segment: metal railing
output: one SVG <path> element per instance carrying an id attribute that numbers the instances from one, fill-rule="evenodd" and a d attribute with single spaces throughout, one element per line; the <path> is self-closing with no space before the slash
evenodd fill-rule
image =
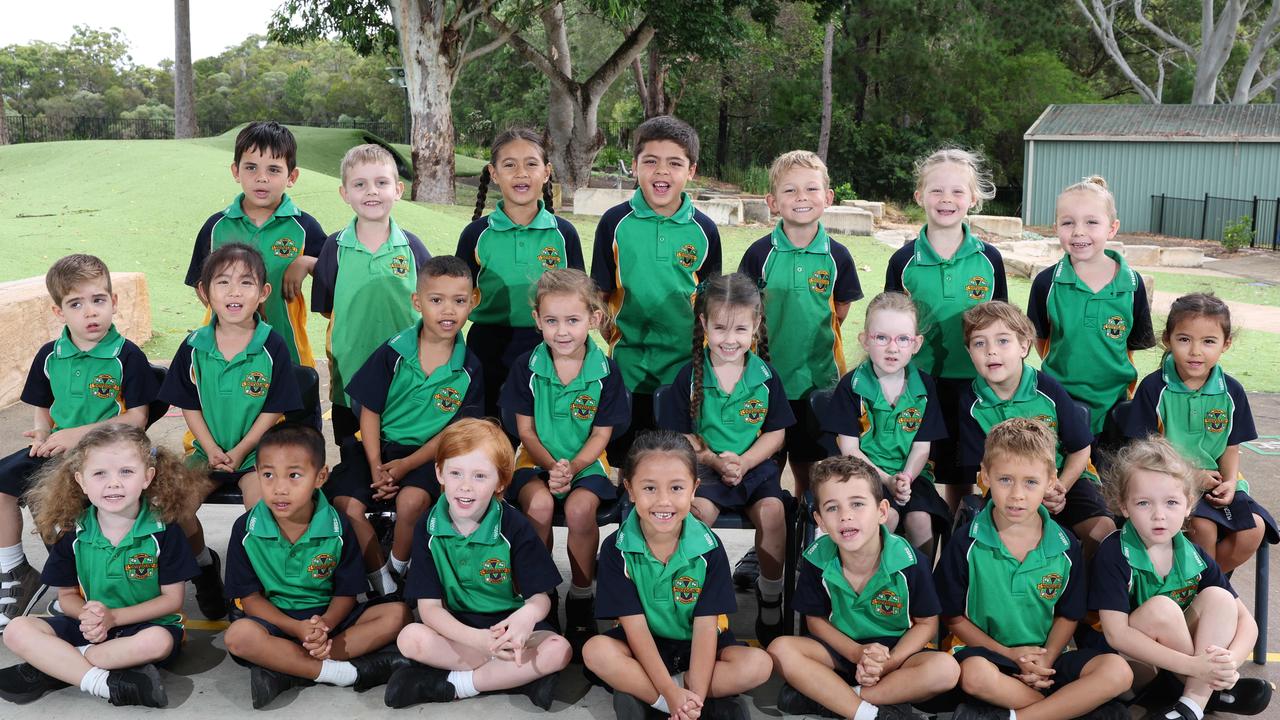
<path id="1" fill-rule="evenodd" d="M 1250 219 L 1254 237 L 1251 247 L 1265 247 L 1276 251 L 1280 245 L 1280 198 L 1260 198 L 1256 196 L 1251 199 L 1223 198 L 1205 194 L 1201 199 L 1183 198 L 1161 195 L 1151 195 L 1151 231 L 1158 234 L 1189 238 L 1208 239 L 1222 241 L 1225 228 L 1244 218 Z"/>

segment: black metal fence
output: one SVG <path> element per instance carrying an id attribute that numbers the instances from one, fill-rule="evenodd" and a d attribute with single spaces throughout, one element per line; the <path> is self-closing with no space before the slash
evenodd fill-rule
<path id="1" fill-rule="evenodd" d="M 6 118 L 10 144 L 77 140 L 172 139 L 174 135 L 174 120 L 154 119 L 76 116 L 44 116 L 8 115 Z M 392 142 L 407 142 L 403 128 L 396 123 L 381 121 L 352 121 L 344 119 L 319 118 L 293 122 L 281 121 L 285 124 L 335 128 L 352 128 L 370 132 Z M 201 136 L 219 135 L 236 126 L 238 122 L 202 124 L 199 129 Z"/>
<path id="2" fill-rule="evenodd" d="M 1252 247 L 1280 248 L 1280 198 L 1264 198 L 1240 199 L 1215 197 L 1207 194 L 1202 198 L 1195 199 L 1158 195 L 1151 196 L 1151 232 L 1179 237 L 1222 240 L 1226 228 L 1244 218 L 1250 221 L 1254 236 Z"/>

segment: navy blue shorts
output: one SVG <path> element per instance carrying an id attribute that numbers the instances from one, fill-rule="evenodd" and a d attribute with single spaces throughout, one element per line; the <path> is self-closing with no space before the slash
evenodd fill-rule
<path id="1" fill-rule="evenodd" d="M 244 614 L 236 608 L 233 613 L 232 620 L 247 619 L 255 622 L 262 626 L 271 636 L 288 639 L 302 645 L 297 639 L 274 624 L 262 618 Z M 336 637 L 355 624 L 365 611 L 374 603 L 366 602 L 358 602 L 351 612 L 334 628 L 328 633 L 330 638 Z M 296 620 L 306 620 L 316 615 L 322 615 L 328 610 L 327 606 L 317 608 L 294 610 L 279 609 L 282 613 Z M 251 663 L 229 653 L 236 663 L 249 668 Z"/>
<path id="2" fill-rule="evenodd" d="M 769 498 L 778 498 L 786 506 L 786 496 L 780 484 L 781 470 L 771 457 L 749 471 L 736 486 L 726 485 L 717 473 L 706 466 L 699 466 L 698 473 L 699 485 L 696 492 L 696 497 L 708 499 L 720 509 L 742 512 L 759 501 Z"/>
<path id="3" fill-rule="evenodd" d="M 150 622 L 144 622 L 114 627 L 107 632 L 107 640 L 133 636 L 150 627 L 159 627 L 169 632 L 173 641 L 169 654 L 157 663 L 165 667 L 175 660 L 181 649 L 185 631 L 181 625 L 166 625 Z M 79 628 L 80 623 L 78 619 L 67 616 L 40 618 L 49 624 L 58 638 L 76 647 L 92 644 L 84 637 Z"/>
<path id="4" fill-rule="evenodd" d="M 807 398 L 798 400 L 789 400 L 789 404 L 796 419 L 795 423 L 785 429 L 784 449 L 789 459 L 801 462 L 816 462 L 829 456 L 828 450 L 821 445 L 822 431 Z"/>
<path id="5" fill-rule="evenodd" d="M 589 475 L 575 480 L 571 483 L 570 492 L 579 488 L 583 488 L 595 495 L 603 502 L 616 500 L 618 496 L 618 490 L 608 477 L 601 475 Z M 519 498 L 520 490 L 530 482 L 536 479 L 540 479 L 545 483 L 548 477 L 548 473 L 540 468 L 523 468 L 515 471 L 511 482 L 504 494 L 506 501 L 514 506 L 519 507 Z M 567 495 L 556 499 L 557 503 L 562 504 Z"/>
<path id="6" fill-rule="evenodd" d="M 488 629 L 509 617 L 511 613 L 482 613 L 456 612 L 450 611 L 456 620 L 469 627 L 480 629 Z M 533 630 L 556 632 L 554 626 L 545 618 L 535 623 Z"/>
<path id="7" fill-rule="evenodd" d="M 1265 541 L 1271 544 L 1280 543 L 1280 532 L 1272 515 L 1246 492 L 1237 489 L 1231 504 L 1225 507 L 1216 507 L 1202 498 L 1196 505 L 1192 513 L 1193 517 L 1207 519 L 1218 525 L 1218 540 L 1229 534 L 1257 527 L 1252 515 L 1256 514 L 1263 520 L 1265 532 Z"/>
<path id="8" fill-rule="evenodd" d="M 1097 657 L 1114 652 L 1104 647 L 1091 647 L 1063 652 L 1054 663 L 1052 669 L 1056 671 L 1052 677 L 1054 684 L 1042 693 L 1049 694 L 1077 680 L 1087 664 Z M 977 647 L 967 647 L 954 653 L 954 658 L 959 664 L 972 657 L 981 657 L 992 663 L 1006 675 L 1015 675 L 1019 669 L 1017 663 L 989 649 Z"/>
<path id="9" fill-rule="evenodd" d="M 690 640 L 675 640 L 653 635 L 657 649 L 669 674 L 673 675 L 688 671 L 691 656 L 692 644 Z M 736 640 L 731 630 L 726 629 L 718 633 L 717 642 L 717 658 L 724 648 L 743 644 Z M 627 636 L 621 625 L 617 625 L 602 634 L 627 644 Z"/>
<path id="10" fill-rule="evenodd" d="M 27 446 L 0 460 L 0 493 L 19 498 L 30 488 L 37 473 L 52 457 L 30 457 L 30 446 Z"/>
<path id="11" fill-rule="evenodd" d="M 958 438 L 958 419 L 960 415 L 960 398 L 965 388 L 971 384 L 971 379 L 951 378 L 935 378 L 935 385 L 937 400 L 947 431 L 947 437 L 931 441 L 929 458 L 933 463 L 934 482 L 941 484 L 975 484 L 975 476 L 962 470 L 959 465 Z"/>
<path id="12" fill-rule="evenodd" d="M 485 416 L 501 417 L 499 403 L 502 387 L 508 377 L 512 366 L 521 355 L 534 349 L 543 339 L 540 331 L 535 327 L 516 327 L 473 323 L 466 337 L 467 348 L 475 355 L 483 370 L 485 397 Z M 513 298 L 523 308 L 528 299 L 522 298 Z"/>
<path id="13" fill-rule="evenodd" d="M 342 458 L 322 488 L 327 498 L 332 502 L 335 498 L 350 497 L 360 502 L 367 508 L 394 507 L 394 498 L 377 502 L 373 498 L 372 480 L 373 476 L 361 444 L 352 444 L 343 448 Z M 428 493 L 433 500 L 441 495 L 434 462 L 429 462 L 405 474 L 400 481 L 401 488 L 412 487 L 421 489 Z M 417 451 L 419 447 L 384 442 L 382 449 L 383 462 L 405 458 Z"/>
<path id="14" fill-rule="evenodd" d="M 238 486 L 239 482 L 245 475 L 249 474 L 253 470 L 241 470 L 232 472 L 216 471 L 211 470 L 207 472 L 209 478 L 216 488 L 227 486 Z"/>
<path id="15" fill-rule="evenodd" d="M 1069 529 L 1081 522 L 1097 517 L 1113 518 L 1102 496 L 1098 485 L 1086 477 L 1081 476 L 1066 494 L 1066 502 L 1062 511 L 1052 518 L 1059 524 Z"/>
<path id="16" fill-rule="evenodd" d="M 891 507 L 901 515 L 911 512 L 924 512 L 934 518 L 934 527 L 948 527 L 953 523 L 952 514 L 946 502 L 942 499 L 933 482 L 918 476 L 911 484 L 911 497 L 905 505 L 899 503 L 891 496 L 886 487 L 886 496 Z"/>

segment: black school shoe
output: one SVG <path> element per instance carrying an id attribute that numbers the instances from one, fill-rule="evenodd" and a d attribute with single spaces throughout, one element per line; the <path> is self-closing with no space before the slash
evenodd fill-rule
<path id="1" fill-rule="evenodd" d="M 952 720 L 1009 720 L 1009 710 L 998 708 L 987 703 L 975 700 L 971 700 L 958 706 L 952 716 Z"/>
<path id="2" fill-rule="evenodd" d="M 770 602 L 763 600 L 758 584 L 755 590 L 757 605 L 757 614 L 755 624 L 755 630 L 756 638 L 762 648 L 767 648 L 774 639 L 786 633 L 786 614 L 782 612 L 783 602 L 781 595 L 777 600 Z M 761 612 L 765 608 L 778 610 L 779 616 L 778 622 L 770 624 L 763 622 Z"/>
<path id="3" fill-rule="evenodd" d="M 732 578 L 736 588 L 739 592 L 744 592 L 754 586 L 759 576 L 759 564 L 756 550 L 752 548 L 745 553 L 734 566 Z"/>
<path id="4" fill-rule="evenodd" d="M 1269 682 L 1260 678 L 1240 678 L 1232 689 L 1212 693 L 1205 709 L 1205 713 L 1223 712 L 1241 715 L 1257 715 L 1268 707 L 1273 693 L 1273 688 Z"/>
<path id="5" fill-rule="evenodd" d="M 393 643 L 382 649 L 350 660 L 357 672 L 357 679 L 352 688 L 357 692 L 364 692 L 373 688 L 386 684 L 395 672 L 412 665 L 412 661 L 402 655 Z"/>
<path id="6" fill-rule="evenodd" d="M 536 679 L 526 684 L 507 691 L 512 694 L 522 694 L 529 698 L 534 705 L 545 711 L 549 710 L 554 700 L 554 694 L 558 679 L 559 671 Z"/>
<path id="7" fill-rule="evenodd" d="M 449 671 L 428 667 L 415 662 L 408 667 L 402 668 L 393 673 L 387 682 L 384 698 L 385 705 L 392 708 L 403 708 L 422 703 L 435 702 L 449 702 L 455 699 L 456 695 L 454 687 L 448 680 Z"/>
<path id="8" fill-rule="evenodd" d="M 718 698 L 705 698 L 700 717 L 709 720 L 748 720 L 748 714 L 746 709 L 742 704 L 738 696 Z"/>
<path id="9" fill-rule="evenodd" d="M 195 587 L 197 602 L 202 614 L 208 619 L 213 620 L 221 619 L 227 615 L 228 607 L 224 594 L 224 588 L 221 575 L 222 563 L 218 554 L 210 549 L 213 561 L 210 565 L 200 567 L 200 574 L 192 581 Z"/>
<path id="10" fill-rule="evenodd" d="M 566 610 L 565 637 L 571 645 L 575 662 L 581 662 L 581 654 L 582 648 L 590 638 L 598 634 L 594 607 L 594 597 L 580 598 L 568 596 L 565 603 Z"/>
<path id="11" fill-rule="evenodd" d="M 260 709 L 268 705 L 284 692 L 294 687 L 305 687 L 314 685 L 315 681 L 294 676 L 256 665 L 251 668 L 250 684 L 252 705 L 254 709 Z"/>
<path id="12" fill-rule="evenodd" d="M 778 710 L 788 715 L 811 716 L 830 718 L 838 718 L 838 715 L 802 693 L 784 681 L 780 689 L 776 704 Z"/>
<path id="13" fill-rule="evenodd" d="M 31 702 L 54 690 L 68 687 L 68 684 L 46 674 L 28 663 L 20 663 L 0 670 L 0 698 L 15 704 L 23 704 Z"/>
<path id="14" fill-rule="evenodd" d="M 1082 720 L 1129 720 L 1130 714 L 1127 707 L 1122 703 L 1116 700 L 1111 700 L 1098 707 L 1082 716 Z M 1153 718 L 1155 720 L 1155 716 L 1148 716 Z"/>
<path id="15" fill-rule="evenodd" d="M 1170 713 L 1175 713 L 1178 720 L 1197 720 L 1195 713 L 1180 700 L 1171 706 L 1147 717 L 1156 718 L 1162 720 Z"/>
<path id="16" fill-rule="evenodd" d="M 616 720 L 651 720 L 649 718 L 666 717 L 666 714 L 660 714 L 641 700 L 632 695 L 619 691 L 613 691 L 612 705 Z"/>
<path id="17" fill-rule="evenodd" d="M 133 669 L 109 671 L 107 678 L 110 704 L 118 706 L 143 706 L 163 709 L 167 704 L 167 695 L 157 670 L 153 664 L 147 664 Z"/>
<path id="18" fill-rule="evenodd" d="M 878 707 L 877 720 L 917 720 L 917 716 L 909 703 L 898 704 Z"/>

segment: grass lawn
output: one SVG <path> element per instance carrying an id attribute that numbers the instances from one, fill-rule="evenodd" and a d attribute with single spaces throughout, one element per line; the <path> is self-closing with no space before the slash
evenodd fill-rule
<path id="1" fill-rule="evenodd" d="M 1280 306 L 1280 286 L 1243 278 L 1229 278 L 1193 275 L 1186 275 L 1164 272 L 1151 272 L 1156 279 L 1155 287 L 1158 291 L 1175 293 L 1181 295 L 1197 292 L 1211 292 L 1227 301 L 1249 303 L 1263 305 Z"/>
<path id="2" fill-rule="evenodd" d="M 113 270 L 146 272 L 152 301 L 153 339 L 144 348 L 153 358 L 170 358 L 188 331 L 200 324 L 204 312 L 191 289 L 182 284 L 196 232 L 209 215 L 225 206 L 240 190 L 230 175 L 231 135 L 190 141 L 94 141 L 28 144 L 0 148 L 0 218 L 5 219 L 4 264 L 0 268 L 0 281 L 43 275 L 54 259 L 75 251 L 99 254 Z M 338 195 L 337 163 L 347 148 L 362 141 L 357 131 L 299 128 L 301 176 L 289 194 L 331 233 L 349 221 L 352 213 Z M 459 205 L 443 206 L 401 202 L 394 211 L 399 224 L 420 236 L 433 254 L 450 253 L 473 212 L 474 189 L 459 186 Z M 1280 355 L 1280 335 L 1244 330 L 1226 357 L 1226 368 L 1251 390 L 1280 391 L 1280 375 L 1274 371 L 1271 359 Z M 1227 298 L 1280 305 L 1280 290 L 1208 278 L 1160 273 L 1157 288 L 1183 293 L 1207 284 Z M 843 237 L 857 264 L 863 292 L 868 299 L 881 291 L 890 249 L 868 237 Z M 762 227 L 728 227 L 721 229 L 725 270 L 734 269 L 750 243 L 768 232 Z M 852 364 L 864 355 L 856 340 L 866 307 L 865 301 L 856 303 L 844 328 L 845 353 Z M 589 264 L 597 217 L 569 216 L 579 231 Z M 1009 296 L 1017 305 L 1025 305 L 1030 281 L 1010 277 Z M 1158 366 L 1159 350 L 1137 353 L 1138 369 L 1144 374 Z M 322 345 L 327 321 L 315 314 L 308 325 L 313 344 Z M 1261 290 L 1271 294 L 1243 298 L 1227 293 Z M 1158 333 L 1163 326 L 1163 317 L 1156 319 Z"/>

